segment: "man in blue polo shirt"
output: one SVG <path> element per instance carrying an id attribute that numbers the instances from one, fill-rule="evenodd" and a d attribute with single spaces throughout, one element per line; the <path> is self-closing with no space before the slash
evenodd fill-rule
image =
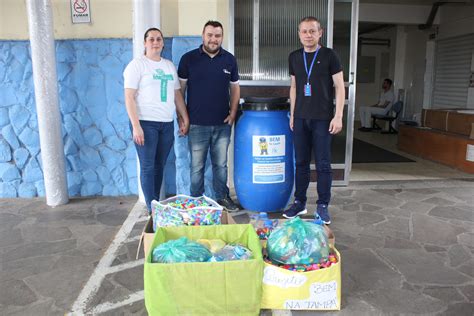
<path id="1" fill-rule="evenodd" d="M 240 91 L 238 69 L 235 57 L 221 47 L 223 39 L 223 29 L 222 24 L 216 21 L 209 21 L 204 26 L 202 36 L 203 44 L 198 48 L 187 53 L 181 58 L 178 70 L 178 74 L 183 94 L 187 91 L 187 105 L 190 121 L 190 126 L 188 136 L 188 143 L 191 154 L 191 196 L 201 196 L 204 192 L 204 174 L 207 154 L 210 149 L 213 174 L 213 187 L 218 203 L 229 211 L 234 211 L 240 209 L 229 196 L 229 189 L 227 185 L 227 155 L 231 132 L 231 127 L 235 120 L 240 96 Z"/>

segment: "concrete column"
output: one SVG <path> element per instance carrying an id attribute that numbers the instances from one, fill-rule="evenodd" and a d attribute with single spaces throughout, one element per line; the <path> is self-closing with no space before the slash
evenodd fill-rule
<path id="1" fill-rule="evenodd" d="M 27 8 L 34 83 L 41 151 L 47 205 L 54 206 L 65 204 L 68 202 L 68 195 L 61 126 L 61 121 L 58 98 L 56 65 L 51 0 L 26 0 Z"/>
<path id="2" fill-rule="evenodd" d="M 436 44 L 434 40 L 426 42 L 426 61 L 424 79 L 424 86 L 423 105 L 423 109 L 431 109 L 432 105 L 433 83 L 434 79 L 435 57 L 435 46 Z"/>
<path id="3" fill-rule="evenodd" d="M 133 5 L 133 57 L 136 58 L 144 54 L 144 34 L 147 29 L 151 27 L 160 28 L 160 20 L 161 22 L 160 10 L 161 0 L 134 0 Z M 138 156 L 137 157 L 137 171 L 138 187 L 139 199 L 141 202 L 145 202 L 140 180 L 140 172 Z M 161 194 L 163 197 L 165 184 L 163 180 Z"/>
<path id="4" fill-rule="evenodd" d="M 133 53 L 134 58 L 144 55 L 144 33 L 148 28 L 153 27 L 160 28 L 160 6 L 161 0 L 134 0 L 133 5 Z"/>
<path id="5" fill-rule="evenodd" d="M 469 85 L 468 90 L 467 104 L 466 108 L 469 109 L 474 109 L 474 52 L 473 52 L 471 57 L 471 61 L 470 72 L 471 72 Z"/>
<path id="6" fill-rule="evenodd" d="M 395 93 L 397 93 L 399 89 L 405 89 L 404 83 L 405 69 L 406 51 L 407 39 L 407 35 L 404 26 L 397 26 L 396 29 L 395 57 L 395 62 L 394 77 L 393 84 L 394 82 Z"/>

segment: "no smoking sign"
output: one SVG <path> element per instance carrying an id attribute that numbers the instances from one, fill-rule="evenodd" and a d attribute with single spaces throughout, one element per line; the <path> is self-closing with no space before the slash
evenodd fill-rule
<path id="1" fill-rule="evenodd" d="M 91 21 L 90 8 L 90 0 L 70 0 L 71 11 L 72 23 L 90 23 Z"/>

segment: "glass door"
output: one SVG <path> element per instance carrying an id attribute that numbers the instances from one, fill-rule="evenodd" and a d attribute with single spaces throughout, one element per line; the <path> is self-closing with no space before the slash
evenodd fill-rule
<path id="1" fill-rule="evenodd" d="M 332 35 L 332 47 L 339 55 L 343 66 L 344 78 L 346 90 L 346 96 L 343 121 L 343 131 L 333 138 L 332 155 L 333 181 L 334 185 L 348 185 L 350 176 L 352 161 L 353 132 L 354 124 L 354 115 L 356 88 L 356 77 L 358 33 L 358 16 L 359 0 L 335 0 L 333 4 L 333 13 L 332 30 L 329 29 L 332 24 L 328 23 L 328 33 Z"/>
<path id="2" fill-rule="evenodd" d="M 357 60 L 357 50 L 358 16 L 359 0 L 304 0 L 300 1 L 282 0 L 229 0 L 230 26 L 229 50 L 235 54 L 239 63 L 239 70 L 241 77 L 241 95 L 256 93 L 261 96 L 289 95 L 289 80 L 287 70 L 287 56 L 290 51 L 300 46 L 295 27 L 301 18 L 308 15 L 319 16 L 324 32 L 321 41 L 323 45 L 335 49 L 342 60 L 346 90 L 346 95 L 343 124 L 345 129 L 333 138 L 332 157 L 333 179 L 334 185 L 348 185 L 351 168 L 353 136 L 356 68 Z M 317 180 L 314 162 L 311 166 L 311 181 Z M 231 154 L 230 160 L 234 159 Z"/>

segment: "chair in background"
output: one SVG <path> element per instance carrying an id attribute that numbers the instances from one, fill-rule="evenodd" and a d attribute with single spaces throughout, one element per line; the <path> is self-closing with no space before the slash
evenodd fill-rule
<path id="1" fill-rule="evenodd" d="M 396 134 L 399 132 L 392 126 L 392 122 L 396 121 L 403 108 L 403 103 L 402 101 L 398 101 L 394 103 L 389 111 L 386 115 L 376 114 L 374 114 L 370 117 L 372 117 L 372 126 L 374 130 L 381 130 L 382 128 L 377 124 L 377 120 L 386 121 L 389 123 L 389 128 L 387 131 L 383 131 L 380 133 L 385 134 Z"/>

